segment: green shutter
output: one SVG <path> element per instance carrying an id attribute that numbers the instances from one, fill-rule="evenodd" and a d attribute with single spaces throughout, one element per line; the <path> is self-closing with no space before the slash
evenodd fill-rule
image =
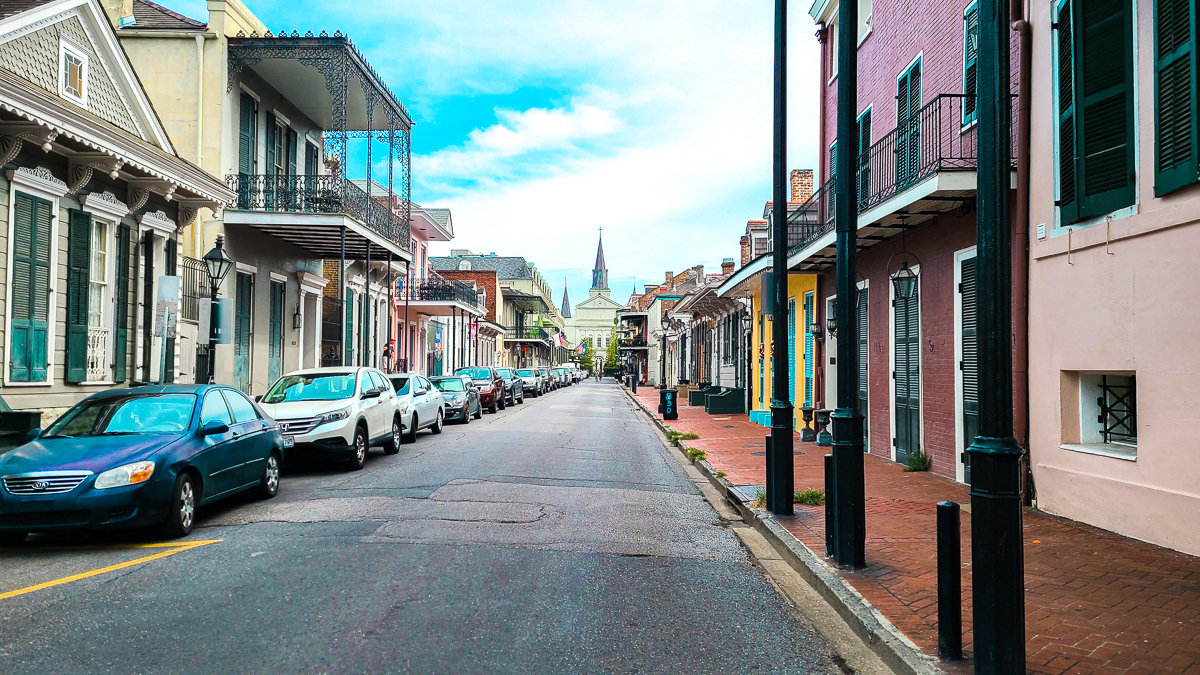
<path id="1" fill-rule="evenodd" d="M 1072 0 L 1064 0 L 1060 6 L 1057 21 L 1058 66 L 1057 71 L 1059 105 L 1058 110 L 1059 149 L 1059 189 L 1060 225 L 1065 226 L 1079 219 L 1079 202 L 1076 191 L 1076 130 L 1074 68 L 1074 30 Z"/>
<path id="2" fill-rule="evenodd" d="M 287 150 L 288 154 L 287 171 L 288 176 L 296 176 L 297 172 L 298 136 L 295 129 L 287 128 Z"/>
<path id="3" fill-rule="evenodd" d="M 969 7 L 964 15 L 965 31 L 964 64 L 964 93 L 962 126 L 966 126 L 977 119 L 978 70 L 977 65 L 979 33 L 979 9 L 977 1 Z"/>
<path id="4" fill-rule="evenodd" d="M 88 348 L 88 326 L 90 266 L 92 217 L 88 212 L 71 209 L 69 213 L 66 336 L 66 365 L 63 380 L 70 383 L 81 383 L 87 380 Z"/>
<path id="5" fill-rule="evenodd" d="M 1189 0 L 1156 0 L 1155 5 L 1155 126 L 1156 132 L 1155 195 L 1160 196 L 1196 182 L 1200 169 L 1197 124 L 1196 4 Z"/>
<path id="6" fill-rule="evenodd" d="M 114 325 L 114 382 L 121 383 L 126 381 L 127 371 L 128 329 L 130 305 L 129 294 L 131 255 L 130 251 L 132 234 L 130 225 L 121 224 L 117 232 Z"/>
<path id="7" fill-rule="evenodd" d="M 165 241 L 165 259 L 164 274 L 170 276 L 177 276 L 178 243 L 175 235 Z M 164 366 L 164 382 L 172 384 L 175 380 L 175 338 L 164 338 L 166 342 L 166 360 Z"/>
<path id="8" fill-rule="evenodd" d="M 268 112 L 266 118 L 266 133 L 265 137 L 266 141 L 266 168 L 265 173 L 269 175 L 276 175 L 278 134 L 280 130 L 273 112 Z"/>
<path id="9" fill-rule="evenodd" d="M 835 140 L 830 146 L 829 154 L 830 162 L 829 174 L 827 179 L 831 181 L 836 177 L 837 146 Z"/>
<path id="10" fill-rule="evenodd" d="M 51 250 L 50 231 L 52 204 L 48 201 L 17 192 L 14 206 L 12 300 L 10 379 L 15 382 L 43 382 L 47 380 L 47 365 L 50 275 L 49 271 Z"/>
<path id="11" fill-rule="evenodd" d="M 285 293 L 285 283 L 272 280 L 270 291 L 269 340 L 268 351 L 268 386 L 274 383 L 282 373 L 283 339 L 283 320 Z"/>
<path id="12" fill-rule="evenodd" d="M 254 174 L 255 127 L 255 100 L 246 93 L 242 93 L 240 99 L 239 165 L 239 174 Z"/>
<path id="13" fill-rule="evenodd" d="M 1078 163 L 1076 167 L 1077 193 L 1080 203 L 1080 218 L 1102 215 L 1130 205 L 1134 202 L 1134 147 L 1132 13 L 1131 4 L 1124 0 L 1073 0 L 1075 7 L 1076 114 Z"/>
<path id="14" fill-rule="evenodd" d="M 355 304 L 354 301 L 354 290 L 347 288 L 345 292 L 346 296 L 345 303 L 345 334 L 344 351 L 345 359 L 343 365 L 348 366 L 354 365 L 354 348 L 353 317 Z"/>
<path id="15" fill-rule="evenodd" d="M 871 110 L 867 109 L 859 118 L 857 126 L 858 150 L 857 193 L 860 214 L 870 202 L 870 189 L 871 185 L 870 176 Z"/>
<path id="16" fill-rule="evenodd" d="M 897 166 L 896 173 L 899 185 L 903 186 L 916 179 L 920 169 L 920 123 L 917 118 L 921 103 L 921 61 L 917 60 L 897 81 L 897 143 L 896 158 Z"/>

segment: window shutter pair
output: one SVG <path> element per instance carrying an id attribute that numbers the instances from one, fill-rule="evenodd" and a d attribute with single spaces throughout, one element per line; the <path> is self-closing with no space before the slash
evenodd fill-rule
<path id="1" fill-rule="evenodd" d="M 67 289 L 66 354 L 66 366 L 63 380 L 70 383 L 81 383 L 87 381 L 88 345 L 88 323 L 92 217 L 88 212 L 71 209 L 69 215 Z"/>
<path id="2" fill-rule="evenodd" d="M 129 225 L 121 224 L 117 232 L 114 325 L 114 382 L 121 383 L 126 382 L 128 366 L 128 332 L 130 305 L 129 299 L 130 279 L 132 229 Z"/>
<path id="3" fill-rule="evenodd" d="M 1156 124 L 1155 195 L 1160 196 L 1196 182 L 1200 171 L 1197 125 L 1197 93 L 1196 4 L 1189 0 L 1156 0 L 1155 5 L 1155 120 Z"/>
<path id="4" fill-rule="evenodd" d="M 9 376 L 13 382 L 43 382 L 47 380 L 47 365 L 50 277 L 49 273 L 51 249 L 50 234 L 52 204 L 48 201 L 17 192 L 14 203 L 12 295 Z"/>
<path id="5" fill-rule="evenodd" d="M 240 99 L 239 165 L 239 174 L 254 174 L 255 128 L 256 117 L 255 112 L 256 101 L 246 93 L 242 93 Z"/>
<path id="6" fill-rule="evenodd" d="M 858 119 L 857 128 L 858 150 L 857 195 L 860 213 L 864 210 L 869 201 L 870 191 L 870 156 L 871 134 L 871 111 L 867 109 Z"/>
<path id="7" fill-rule="evenodd" d="M 1067 0 L 1060 5 L 1057 22 L 1060 154 L 1059 160 L 1061 224 L 1066 225 L 1079 220 L 1105 214 L 1132 204 L 1134 200 L 1134 147 L 1132 12 L 1130 6 L 1119 0 Z"/>
<path id="8" fill-rule="evenodd" d="M 964 19 L 965 25 L 964 74 L 964 93 L 962 126 L 966 126 L 977 119 L 978 71 L 979 11 L 978 2 L 967 9 Z"/>

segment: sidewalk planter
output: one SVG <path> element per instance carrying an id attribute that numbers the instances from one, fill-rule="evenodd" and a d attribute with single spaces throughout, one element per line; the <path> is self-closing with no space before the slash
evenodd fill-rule
<path id="1" fill-rule="evenodd" d="M 712 389 L 711 385 L 706 383 L 707 384 L 702 384 L 696 389 L 689 392 L 688 399 L 688 404 L 691 406 L 700 406 L 704 404 L 704 396 L 708 393 L 715 393 L 708 390 Z"/>
<path id="2" fill-rule="evenodd" d="M 705 412 L 709 414 L 740 414 L 744 412 L 745 389 L 735 388 L 723 388 L 720 393 L 709 394 L 704 397 Z"/>

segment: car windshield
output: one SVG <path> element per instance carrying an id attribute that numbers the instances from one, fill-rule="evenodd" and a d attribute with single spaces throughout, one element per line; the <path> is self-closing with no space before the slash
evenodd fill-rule
<path id="1" fill-rule="evenodd" d="M 324 374 L 314 373 L 312 374 L 299 374 L 284 376 L 274 385 L 262 399 L 263 403 L 274 404 L 291 402 L 340 400 L 352 397 L 355 391 L 355 375 L 351 373 L 332 373 Z"/>
<path id="2" fill-rule="evenodd" d="M 189 427 L 197 397 L 193 394 L 164 394 L 152 395 L 132 393 L 128 395 L 82 401 L 53 423 L 46 431 L 42 438 L 63 438 L 120 435 L 148 434 L 171 434 L 185 432 Z"/>
<path id="3" fill-rule="evenodd" d="M 489 380 L 492 378 L 491 371 L 487 368 L 466 368 L 459 370 L 457 374 L 468 376 L 475 380 Z"/>
<path id="4" fill-rule="evenodd" d="M 531 377 L 535 376 L 534 370 L 522 369 L 517 371 L 517 375 L 524 377 Z"/>
<path id="5" fill-rule="evenodd" d="M 407 394 L 409 390 L 410 377 L 393 377 L 389 378 L 392 385 L 398 394 Z"/>
<path id="6" fill-rule="evenodd" d="M 464 384 L 462 380 L 457 378 L 441 380 L 433 380 L 432 382 L 435 387 L 442 391 L 457 392 L 461 392 L 465 390 Z"/>
<path id="7" fill-rule="evenodd" d="M 505 379 L 511 379 L 513 376 L 513 371 L 508 368 L 496 368 L 497 372 Z"/>

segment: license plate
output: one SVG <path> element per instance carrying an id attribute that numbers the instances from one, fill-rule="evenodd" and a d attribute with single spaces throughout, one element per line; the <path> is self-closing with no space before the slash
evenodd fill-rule
<path id="1" fill-rule="evenodd" d="M 295 443 L 294 436 L 284 435 L 283 438 L 283 447 L 288 448 L 294 447 Z"/>

